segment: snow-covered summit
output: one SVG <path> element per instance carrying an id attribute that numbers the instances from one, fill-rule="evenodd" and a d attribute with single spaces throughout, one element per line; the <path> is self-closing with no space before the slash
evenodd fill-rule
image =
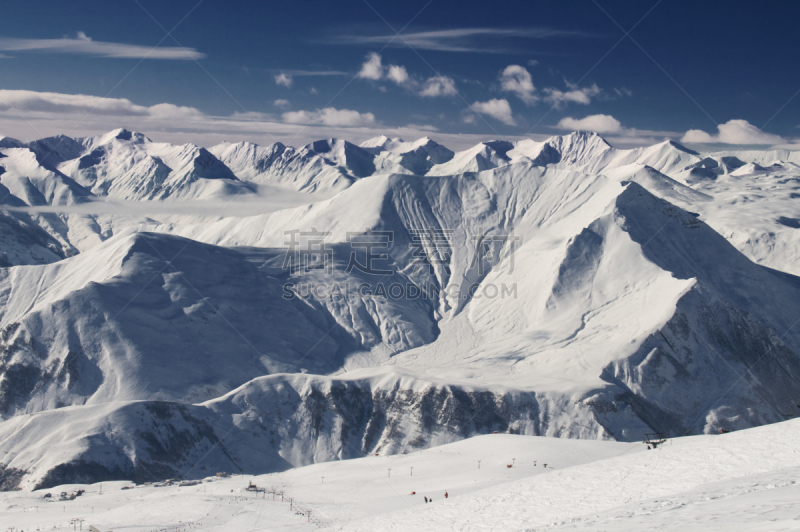
<path id="1" fill-rule="evenodd" d="M 412 142 L 406 142 L 399 138 L 390 139 L 382 136 L 367 141 L 360 146 L 375 156 L 374 162 L 378 173 L 409 173 L 417 175 L 426 175 L 434 165 L 444 163 L 450 160 L 454 155 L 452 151 L 434 141 L 428 137 L 424 137 Z"/>
<path id="2" fill-rule="evenodd" d="M 87 149 L 92 150 L 99 146 L 106 145 L 115 141 L 126 142 L 130 142 L 136 144 L 151 143 L 152 141 L 145 135 L 141 133 L 128 130 L 124 128 L 121 128 L 111 131 L 105 134 L 92 137 L 86 137 L 80 140 Z"/>
<path id="3" fill-rule="evenodd" d="M 362 142 L 359 146 L 363 148 L 386 148 L 389 146 L 394 145 L 401 144 L 405 142 L 402 138 L 397 137 L 393 138 L 390 138 L 384 135 L 380 135 Z"/>
<path id="4" fill-rule="evenodd" d="M 299 154 L 312 154 L 320 156 L 335 165 L 346 168 L 349 173 L 359 178 L 369 176 L 375 172 L 375 166 L 371 154 L 358 146 L 345 140 L 331 138 L 331 139 L 315 141 L 305 146 L 299 150 Z"/>

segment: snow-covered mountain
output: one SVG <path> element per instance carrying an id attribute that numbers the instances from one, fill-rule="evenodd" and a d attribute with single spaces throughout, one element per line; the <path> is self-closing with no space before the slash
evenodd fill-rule
<path id="1" fill-rule="evenodd" d="M 419 175 L 427 174 L 434 165 L 445 163 L 453 158 L 454 153 L 450 150 L 427 137 L 422 138 L 413 142 L 406 142 L 399 138 L 390 139 L 384 135 L 363 142 L 360 146 L 369 152 L 375 155 L 375 165 L 377 170 L 382 172 L 409 173 Z"/>
<path id="2" fill-rule="evenodd" d="M 347 154 L 358 148 L 348 142 L 332 140 L 320 141 L 317 147 L 324 156 L 317 152 L 312 144 L 298 150 L 279 143 L 267 147 L 263 147 L 247 142 L 233 144 L 225 143 L 212 147 L 210 151 L 216 155 L 239 176 L 248 181 L 260 185 L 271 185 L 290 188 L 306 192 L 333 192 L 348 188 L 357 177 L 362 176 L 372 168 L 359 165 L 359 155 L 351 156 L 350 160 L 356 168 L 358 175 L 349 173 Z M 361 154 L 361 161 L 368 161 L 366 154 Z"/>
<path id="3" fill-rule="evenodd" d="M 538 141 L 489 141 L 457 154 L 427 138 L 412 142 L 378 136 L 357 146 L 338 138 L 318 141 L 301 148 L 225 143 L 208 149 L 157 143 L 138 133 L 119 130 L 86 139 L 55 137 L 29 143 L 0 139 L 0 192 L 5 193 L 0 229 L 0 445 L 9 457 L 0 461 L 8 485 L 51 485 L 72 479 L 155 478 L 177 475 L 205 454 L 211 466 L 259 473 L 373 453 L 403 453 L 495 431 L 538 435 L 631 441 L 653 430 L 677 436 L 777 422 L 800 391 L 800 213 L 796 193 L 800 164 L 797 154 L 789 151 L 697 153 L 671 141 L 632 150 L 617 150 L 596 134 L 580 132 Z M 291 204 L 274 205 L 279 190 L 293 194 Z M 289 258 L 315 248 L 299 266 Z"/>
<path id="4" fill-rule="evenodd" d="M 179 146 L 153 142 L 142 134 L 131 132 L 123 129 L 114 131 L 102 136 L 83 139 L 81 144 L 84 148 L 80 155 L 60 163 L 58 169 L 97 195 L 129 200 L 154 199 L 205 199 L 213 196 L 252 193 L 251 189 L 236 177 L 231 170 L 207 150 L 190 144 Z"/>

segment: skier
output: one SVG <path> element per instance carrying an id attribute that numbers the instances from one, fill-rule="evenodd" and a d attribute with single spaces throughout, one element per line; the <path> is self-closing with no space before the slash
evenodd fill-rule
<path id="1" fill-rule="evenodd" d="M 426 496 L 424 497 L 425 503 L 428 503 L 428 498 Z"/>
<path id="2" fill-rule="evenodd" d="M 447 490 L 444 495 L 445 497 L 446 500 L 448 497 L 448 495 Z"/>

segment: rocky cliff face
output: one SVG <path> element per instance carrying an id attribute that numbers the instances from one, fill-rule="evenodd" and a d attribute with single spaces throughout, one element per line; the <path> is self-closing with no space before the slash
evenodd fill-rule
<path id="1" fill-rule="evenodd" d="M 405 453 L 491 432 L 593 438 L 604 437 L 606 431 L 598 424 L 578 428 L 566 422 L 565 406 L 537 394 L 468 389 L 422 381 L 413 377 L 387 374 L 379 378 L 352 381 L 314 377 L 282 375 L 257 379 L 223 397 L 201 405 L 146 401 L 113 406 L 83 407 L 79 420 L 71 409 L 58 409 L 34 415 L 18 416 L 4 424 L 2 436 L 5 451 L 13 457 L 9 463 L 29 462 L 27 468 L 7 466 L 4 476 L 5 488 L 46 488 L 65 483 L 86 483 L 124 478 L 138 482 L 162 480 L 168 478 L 201 478 L 218 471 L 260 473 L 277 471 L 323 461 L 353 458 L 369 455 Z M 47 452 L 58 448 L 60 456 L 54 459 Z"/>

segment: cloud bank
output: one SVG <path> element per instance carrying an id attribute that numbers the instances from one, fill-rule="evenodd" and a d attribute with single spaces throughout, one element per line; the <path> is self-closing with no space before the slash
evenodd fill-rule
<path id="1" fill-rule="evenodd" d="M 726 123 L 718 125 L 718 133 L 714 135 L 695 129 L 687 131 L 682 138 L 680 142 L 691 143 L 715 143 L 745 145 L 771 145 L 782 144 L 786 142 L 782 137 L 765 132 L 745 120 L 739 119 L 732 119 Z"/>
<path id="2" fill-rule="evenodd" d="M 489 139 L 483 134 L 438 132 L 435 126 L 413 124 L 390 126 L 381 124 L 376 115 L 343 109 L 321 110 L 317 118 L 317 111 L 305 111 L 301 114 L 286 117 L 257 112 L 238 113 L 228 116 L 212 116 L 194 108 L 164 103 L 151 106 L 138 105 L 126 99 L 44 92 L 0 90 L 0 137 L 7 136 L 25 141 L 61 134 L 76 137 L 100 135 L 121 127 L 145 133 L 153 140 L 179 144 L 188 142 L 209 147 L 224 141 L 235 142 L 244 140 L 264 145 L 279 142 L 293 146 L 300 146 L 322 138 L 344 138 L 357 143 L 382 134 L 409 139 L 414 139 L 435 135 L 436 140 L 454 150 L 464 149 Z M 508 140 L 520 140 L 524 137 L 508 136 Z M 547 135 L 533 135 L 533 138 L 542 139 Z M 310 120 L 314 127 L 307 127 Z"/>
<path id="3" fill-rule="evenodd" d="M 284 122 L 292 124 L 320 124 L 330 126 L 370 126 L 378 124 L 373 113 L 361 113 L 355 110 L 341 109 L 336 109 L 332 107 L 328 107 L 315 111 L 292 111 L 283 113 L 282 117 Z"/>
<path id="4" fill-rule="evenodd" d="M 618 120 L 612 116 L 603 114 L 591 115 L 581 119 L 577 119 L 570 117 L 566 117 L 560 120 L 556 127 L 565 130 L 579 130 L 590 131 L 598 133 L 619 133 L 626 131 Z"/>
<path id="5" fill-rule="evenodd" d="M 201 112 L 194 108 L 164 103 L 147 107 L 134 104 L 129 99 L 109 98 L 79 94 L 75 95 L 47 92 L 39 92 L 24 90 L 0 90 L 0 112 L 11 111 L 23 115 L 43 116 L 58 115 L 83 115 L 87 114 L 124 117 L 177 118 L 194 118 L 202 116 Z"/>
<path id="6" fill-rule="evenodd" d="M 465 149 L 490 138 L 485 134 L 438 132 L 436 127 L 428 125 L 385 126 L 374 113 L 328 107 L 316 110 L 288 110 L 289 101 L 281 99 L 269 103 L 279 111 L 276 115 L 260 112 L 235 113 L 228 116 L 211 116 L 195 108 L 163 103 L 150 106 L 140 105 L 124 98 L 104 98 L 90 95 L 16 90 L 0 90 L 0 135 L 29 140 L 60 134 L 76 137 L 102 134 L 120 127 L 143 132 L 155 140 L 175 143 L 192 142 L 207 147 L 223 141 L 247 140 L 267 145 L 279 141 L 296 147 L 315 140 L 333 137 L 359 142 L 380 135 L 413 139 L 430 136 L 434 131 L 436 140 L 454 150 Z M 592 115 L 582 118 L 564 117 L 558 124 L 558 128 L 592 130 L 610 137 L 616 146 L 636 146 L 679 137 L 682 133 L 628 129 L 619 125 L 619 121 L 609 115 Z M 473 102 L 464 121 L 474 120 L 478 113 L 508 125 L 516 124 L 509 101 L 503 99 Z M 523 136 L 503 135 L 508 140 L 527 138 L 542 140 L 550 136 L 544 133 Z"/>

